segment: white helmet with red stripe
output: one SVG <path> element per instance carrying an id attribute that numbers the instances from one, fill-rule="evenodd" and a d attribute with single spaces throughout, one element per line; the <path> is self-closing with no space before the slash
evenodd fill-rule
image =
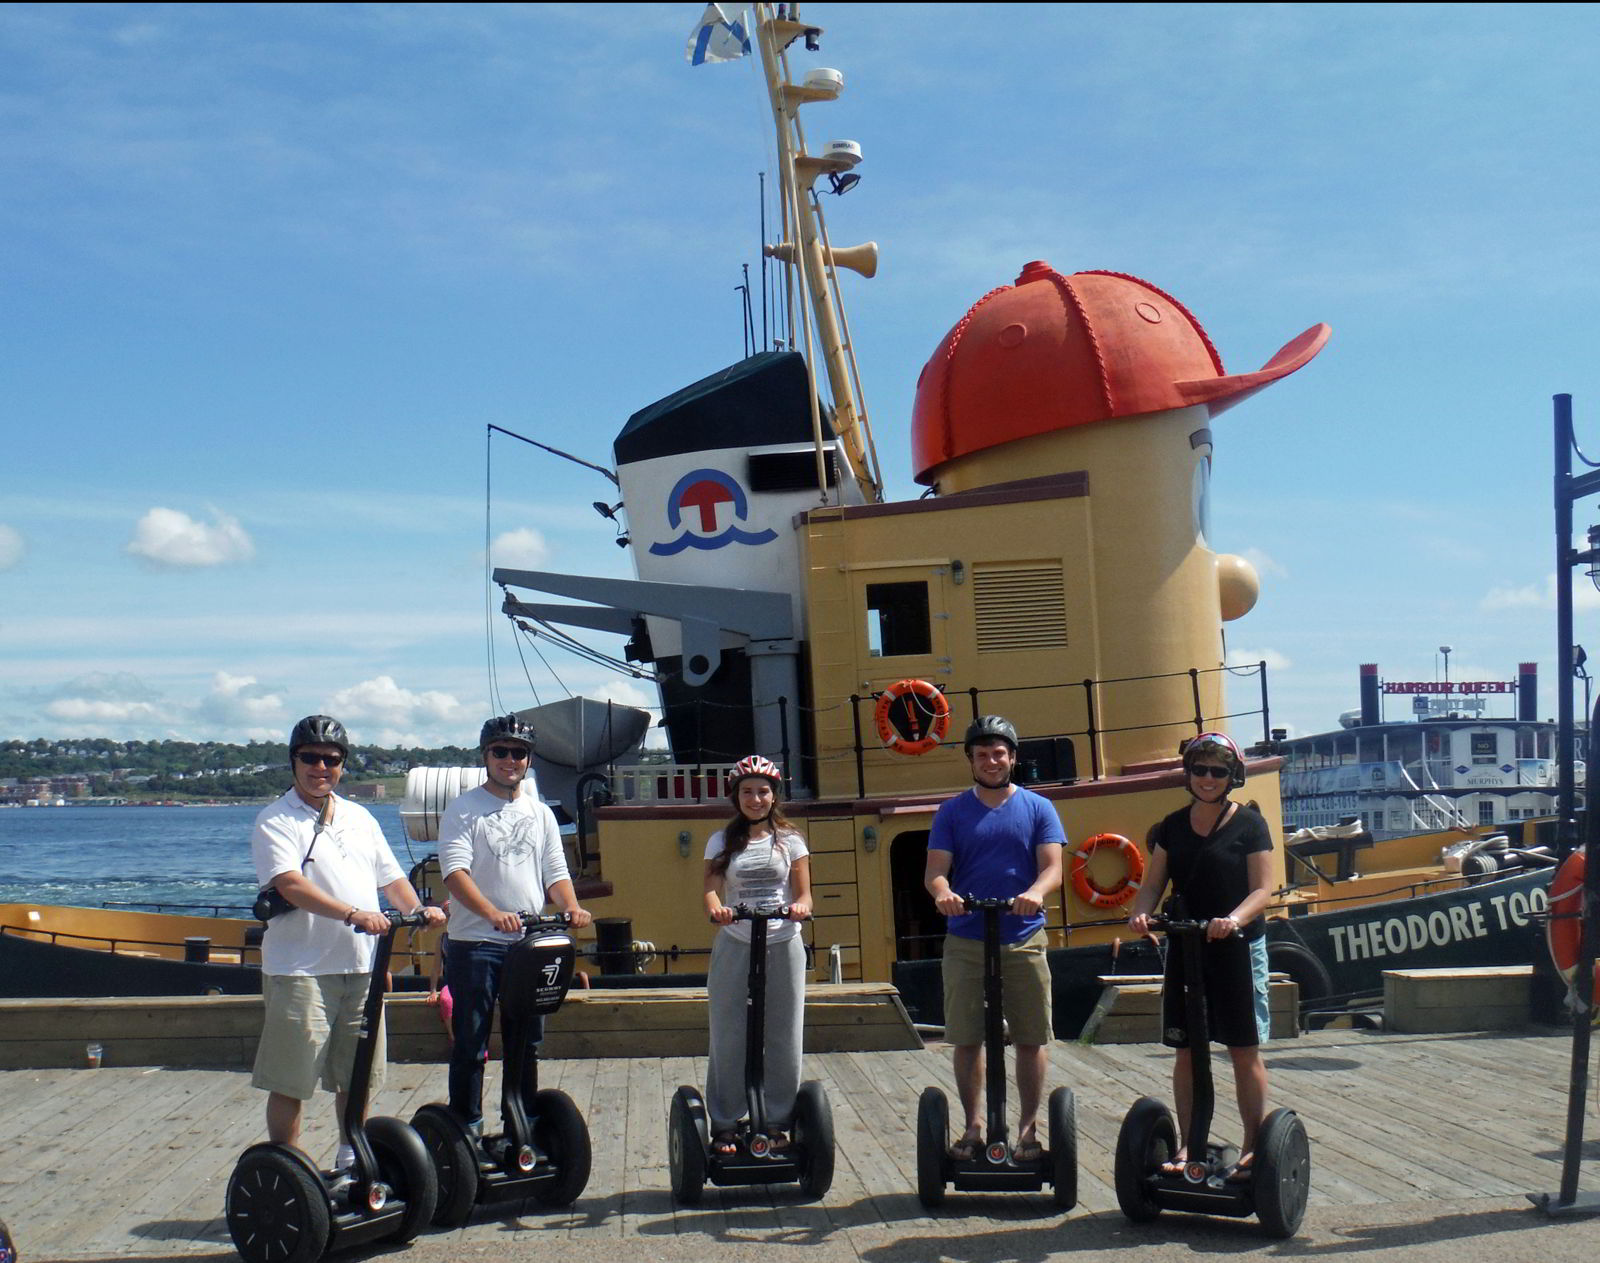
<path id="1" fill-rule="evenodd" d="M 760 777 L 770 781 L 775 792 L 781 789 L 782 775 L 780 770 L 774 762 L 758 754 L 752 754 L 739 761 L 729 773 L 728 786 L 728 795 L 733 798 L 737 797 L 739 784 L 745 779 L 752 777 Z"/>

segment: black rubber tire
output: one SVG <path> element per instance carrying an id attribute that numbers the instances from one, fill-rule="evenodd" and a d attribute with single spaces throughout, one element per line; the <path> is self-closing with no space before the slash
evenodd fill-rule
<path id="1" fill-rule="evenodd" d="M 1125 1117 L 1118 1135 L 1114 1160 L 1114 1185 L 1119 1205 L 1128 1220 L 1138 1223 L 1154 1221 L 1162 1208 L 1151 1196 L 1146 1180 L 1163 1163 L 1169 1160 L 1177 1149 L 1176 1131 L 1170 1110 L 1162 1101 L 1145 1096 L 1134 1103 Z"/>
<path id="2" fill-rule="evenodd" d="M 822 1199 L 831 1188 L 835 1167 L 835 1141 L 831 1106 L 823 1085 L 817 1081 L 806 1081 L 799 1086 L 794 1113 L 793 1143 L 801 1149 L 803 1162 L 800 1184 L 803 1192 L 812 1199 Z"/>
<path id="3" fill-rule="evenodd" d="M 1311 1165 L 1308 1137 L 1301 1119 L 1292 1110 L 1279 1109 L 1272 1112 L 1262 1124 L 1256 1139 L 1252 1191 L 1258 1220 L 1268 1235 L 1282 1239 L 1294 1236 L 1303 1221 L 1310 1191 Z"/>
<path id="4" fill-rule="evenodd" d="M 368 1120 L 364 1127 L 378 1164 L 379 1177 L 406 1206 L 399 1226 L 384 1239 L 395 1244 L 407 1244 L 433 1222 L 438 1198 L 438 1182 L 432 1157 L 424 1141 L 408 1124 L 397 1118 L 380 1116 Z"/>
<path id="5" fill-rule="evenodd" d="M 924 1207 L 935 1208 L 943 1204 L 947 1179 L 947 1149 L 949 1142 L 948 1102 L 944 1093 L 936 1087 L 924 1088 L 919 1100 L 917 1122 L 917 1167 L 918 1197 Z"/>
<path id="6" fill-rule="evenodd" d="M 1047 1105 L 1049 1177 L 1051 1181 L 1053 1201 L 1059 1209 L 1070 1210 L 1075 1207 L 1078 1197 L 1077 1138 L 1075 1099 L 1071 1089 L 1060 1087 L 1051 1092 Z"/>
<path id="7" fill-rule="evenodd" d="M 482 1175 L 478 1167 L 478 1151 L 464 1125 L 443 1105 L 425 1105 L 411 1118 L 411 1128 L 420 1136 L 433 1162 L 433 1175 L 439 1186 L 439 1199 L 433 1210 L 434 1226 L 440 1228 L 458 1228 L 472 1217 L 472 1209 L 478 1200 L 478 1190 Z"/>
<path id="8" fill-rule="evenodd" d="M 707 1146 L 704 1123 L 705 1115 L 703 1102 L 697 1090 L 689 1086 L 680 1086 L 675 1092 L 670 1106 L 668 1122 L 668 1153 L 671 1190 L 676 1203 L 691 1206 L 700 1204 L 707 1173 Z"/>
<path id="9" fill-rule="evenodd" d="M 1320 959 L 1307 948 L 1297 943 L 1279 941 L 1269 943 L 1267 948 L 1269 972 L 1280 972 L 1288 975 L 1298 986 L 1300 1015 L 1321 1006 L 1323 1001 L 1333 993 L 1333 983 L 1329 971 Z"/>
<path id="10" fill-rule="evenodd" d="M 592 1146 L 586 1123 L 576 1105 L 566 1093 L 551 1088 L 536 1092 L 532 1101 L 534 1143 L 547 1155 L 559 1173 L 551 1180 L 537 1185 L 533 1197 L 542 1205 L 549 1207 L 571 1206 L 586 1188 L 592 1169 Z"/>
<path id="11" fill-rule="evenodd" d="M 327 1194 L 322 1182 L 311 1173 L 305 1160 L 285 1147 L 258 1144 L 245 1152 L 231 1174 L 226 1193 L 225 1218 L 236 1249 L 246 1263 L 317 1263 L 328 1250 L 332 1217 Z"/>

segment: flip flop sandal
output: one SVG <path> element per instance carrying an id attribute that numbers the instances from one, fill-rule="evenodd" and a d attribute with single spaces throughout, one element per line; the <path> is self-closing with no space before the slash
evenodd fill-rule
<path id="1" fill-rule="evenodd" d="M 1188 1159 L 1186 1155 L 1175 1155 L 1166 1162 L 1162 1163 L 1159 1169 L 1161 1174 L 1171 1176 L 1181 1175 L 1186 1168 Z"/>
<path id="2" fill-rule="evenodd" d="M 1254 1170 L 1253 1164 L 1254 1156 L 1253 1152 L 1244 1155 L 1230 1170 L 1225 1179 L 1225 1183 L 1237 1185 L 1247 1183 L 1253 1178 Z"/>
<path id="3" fill-rule="evenodd" d="M 733 1156 L 739 1151 L 734 1131 L 723 1131 L 718 1133 L 712 1138 L 711 1151 L 718 1156 Z"/>
<path id="4" fill-rule="evenodd" d="M 1020 1163 L 1035 1163 L 1041 1161 L 1044 1156 L 1044 1147 L 1036 1140 L 1019 1141 L 1013 1152 L 1014 1160 Z"/>
<path id="5" fill-rule="evenodd" d="M 779 1153 L 786 1151 L 790 1146 L 790 1139 L 787 1134 L 781 1131 L 773 1131 L 769 1136 L 770 1152 Z"/>
<path id="6" fill-rule="evenodd" d="M 964 1162 L 974 1160 L 977 1156 L 982 1139 L 964 1136 L 949 1146 L 948 1151 L 949 1157 L 955 1160 Z"/>

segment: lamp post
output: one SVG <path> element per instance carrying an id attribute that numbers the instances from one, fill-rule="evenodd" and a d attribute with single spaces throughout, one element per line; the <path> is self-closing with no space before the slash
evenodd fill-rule
<path id="1" fill-rule="evenodd" d="M 1559 809 L 1557 855 L 1564 860 L 1576 844 L 1574 761 L 1573 682 L 1585 659 L 1579 659 L 1573 637 L 1573 570 L 1582 565 L 1587 576 L 1600 588 L 1600 526 L 1589 527 L 1585 551 L 1572 548 L 1572 503 L 1600 492 L 1600 467 L 1594 466 L 1576 477 L 1572 472 L 1574 442 L 1570 394 L 1554 395 L 1558 646 L 1558 727 Z M 1594 966 L 1600 930 L 1600 862 L 1587 864 L 1581 901 L 1582 931 L 1574 984 L 1569 994 L 1570 1016 L 1561 1013 L 1564 988 L 1546 953 L 1535 949 L 1534 1018 L 1559 1022 L 1566 1015 L 1574 1028 L 1561 1185 L 1558 1194 L 1532 1194 L 1529 1199 L 1551 1216 L 1600 1213 L 1600 1196 L 1577 1192 L 1582 1159 L 1584 1120 L 1587 1105 Z M 1588 854 L 1600 856 L 1600 808 L 1586 798 L 1584 829 Z M 1600 753 L 1595 744 L 1597 734 L 1592 713 L 1588 717 L 1588 766 L 1595 766 Z"/>

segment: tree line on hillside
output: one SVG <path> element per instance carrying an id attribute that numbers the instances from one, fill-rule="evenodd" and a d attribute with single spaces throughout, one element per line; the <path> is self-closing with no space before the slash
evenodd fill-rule
<path id="1" fill-rule="evenodd" d="M 181 793 L 227 797 L 256 797 L 279 794 L 289 783 L 286 742 L 253 742 L 118 741 L 104 738 L 54 739 L 0 741 L 0 778 L 33 779 L 60 776 L 88 775 L 94 793 L 123 793 L 129 777 L 151 778 L 142 782 L 149 793 Z M 438 748 L 353 746 L 346 776 L 354 779 L 403 774 L 413 766 L 469 766 L 478 763 L 477 751 L 452 745 Z"/>

